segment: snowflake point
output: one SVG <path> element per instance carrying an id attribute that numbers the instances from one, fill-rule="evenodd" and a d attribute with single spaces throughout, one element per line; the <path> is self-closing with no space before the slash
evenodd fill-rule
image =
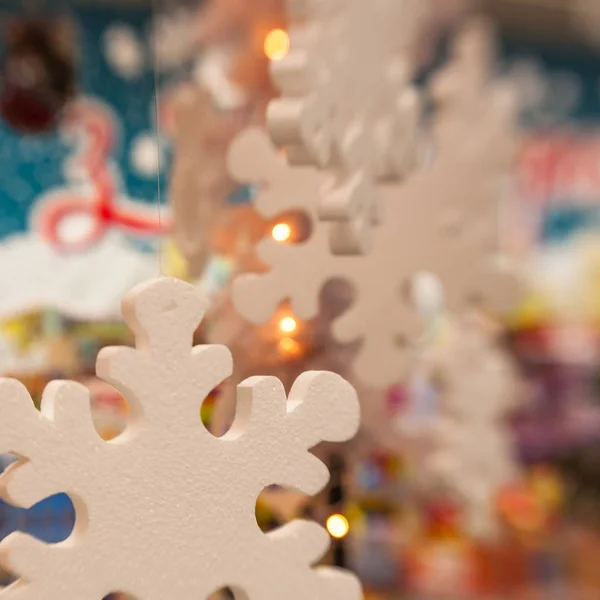
<path id="1" fill-rule="evenodd" d="M 133 289 L 123 300 L 122 311 L 124 318 L 136 336 L 137 345 L 162 347 L 174 343 L 178 345 L 188 339 L 191 347 L 193 334 L 203 319 L 207 306 L 207 301 L 193 285 L 173 278 L 161 277 L 140 285 Z"/>

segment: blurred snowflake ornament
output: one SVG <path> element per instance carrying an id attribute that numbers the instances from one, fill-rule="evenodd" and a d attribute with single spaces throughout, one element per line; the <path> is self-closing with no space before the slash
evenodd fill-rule
<path id="1" fill-rule="evenodd" d="M 269 72 L 269 63 L 264 46 L 266 38 L 273 30 L 285 28 L 284 0 L 254 0 L 250 3 L 244 0 L 207 0 L 199 11 L 197 33 L 200 44 L 209 51 L 226 52 L 229 58 L 227 72 L 227 76 L 233 88 L 243 94 L 248 104 L 253 107 L 255 116 L 260 123 L 264 120 L 264 111 L 268 102 L 273 98 L 276 92 L 272 84 Z"/>
<path id="2" fill-rule="evenodd" d="M 234 290 L 234 302 L 243 315 L 255 323 L 266 322 L 282 300 L 289 299 L 296 316 L 308 320 L 318 314 L 320 289 L 331 279 L 342 278 L 355 287 L 354 304 L 333 322 L 334 336 L 340 343 L 362 341 L 354 367 L 363 382 L 381 389 L 397 382 L 405 375 L 409 346 L 420 329 L 419 317 L 405 296 L 416 275 L 427 272 L 436 276 L 443 286 L 446 307 L 451 311 L 461 311 L 476 298 L 495 311 L 511 309 L 521 292 L 518 278 L 495 261 L 497 217 L 502 180 L 510 170 L 514 154 L 514 140 L 511 120 L 515 108 L 504 85 L 483 77 L 484 70 L 466 50 L 473 50 L 481 61 L 490 55 L 478 46 L 487 42 L 478 25 L 470 26 L 460 38 L 456 57 L 435 83 L 436 97 L 443 106 L 435 128 L 439 152 L 430 170 L 418 172 L 401 184 L 380 185 L 379 193 L 383 201 L 385 218 L 375 230 L 371 252 L 362 256 L 339 256 L 330 251 L 331 224 L 319 220 L 318 196 L 326 176 L 313 168 L 291 167 L 260 130 L 245 131 L 234 143 L 230 153 L 230 172 L 240 181 L 258 183 L 255 207 L 266 219 L 297 210 L 306 211 L 313 222 L 311 238 L 297 245 L 265 238 L 257 250 L 270 272 L 238 278 Z"/>
<path id="3" fill-rule="evenodd" d="M 173 107 L 173 120 L 175 156 L 169 193 L 175 219 L 174 240 L 189 263 L 189 273 L 192 278 L 197 278 L 202 274 L 209 256 L 214 249 L 211 245 L 211 236 L 227 197 L 236 188 L 228 174 L 226 164 L 227 148 L 230 140 L 241 126 L 236 114 L 221 113 L 216 108 L 209 92 L 197 85 L 184 85 L 174 92 Z"/>
<path id="4" fill-rule="evenodd" d="M 523 398 L 515 366 L 498 344 L 497 331 L 482 319 L 470 317 L 456 324 L 454 339 L 451 345 L 424 358 L 431 380 L 436 381 L 440 391 L 437 415 L 419 432 L 405 430 L 405 434 L 419 436 L 417 454 L 412 458 L 419 461 L 419 480 L 430 493 L 445 493 L 462 504 L 465 526 L 471 535 L 485 539 L 496 536 L 499 525 L 496 512 L 497 494 L 501 489 L 518 481 L 519 471 L 507 419 L 519 406 Z"/>
<path id="5" fill-rule="evenodd" d="M 327 170 L 330 177 L 324 182 L 317 213 L 320 220 L 335 222 L 330 232 L 332 251 L 339 254 L 359 254 L 371 249 L 372 229 L 379 221 L 380 212 L 377 184 L 384 181 L 398 181 L 404 179 L 416 165 L 420 109 L 418 94 L 411 84 L 413 67 L 408 60 L 408 51 L 415 33 L 414 23 L 420 10 L 415 3 L 379 0 L 369 3 L 359 0 L 312 2 L 308 0 L 287 0 L 290 48 L 286 56 L 272 62 L 273 79 L 283 95 L 270 103 L 267 115 L 269 130 L 275 143 L 284 146 L 291 165 L 311 165 Z"/>

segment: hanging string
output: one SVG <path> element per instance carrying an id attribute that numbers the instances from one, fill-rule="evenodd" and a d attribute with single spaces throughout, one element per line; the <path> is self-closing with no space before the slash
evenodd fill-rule
<path id="1" fill-rule="evenodd" d="M 160 111 L 159 91 L 160 58 L 159 54 L 157 37 L 159 18 L 159 0 L 151 0 L 151 20 L 152 24 L 151 37 L 153 60 L 154 92 L 155 118 L 156 138 L 157 164 L 157 213 L 159 229 L 158 240 L 158 254 L 159 272 L 161 276 L 164 275 L 163 260 L 163 244 L 162 236 L 164 235 L 162 225 L 162 176 L 161 178 L 162 169 Z"/>

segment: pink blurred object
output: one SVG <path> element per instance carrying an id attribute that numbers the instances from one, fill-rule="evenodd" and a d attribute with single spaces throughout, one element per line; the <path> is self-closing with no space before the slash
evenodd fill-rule
<path id="1" fill-rule="evenodd" d="M 557 324 L 550 330 L 550 352 L 557 361 L 563 364 L 573 364 L 593 366 L 598 363 L 600 356 L 600 349 L 597 337 L 597 332 L 586 323 L 568 322 Z"/>

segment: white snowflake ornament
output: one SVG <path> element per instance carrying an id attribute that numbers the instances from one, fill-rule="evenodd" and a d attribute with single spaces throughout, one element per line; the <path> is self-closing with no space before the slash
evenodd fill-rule
<path id="1" fill-rule="evenodd" d="M 486 539 L 497 535 L 499 526 L 495 502 L 499 491 L 505 486 L 518 482 L 520 472 L 507 419 L 518 408 L 522 397 L 515 368 L 510 359 L 498 345 L 495 333 L 482 320 L 461 321 L 454 335 L 453 343 L 427 359 L 431 375 L 438 381 L 441 390 L 439 413 L 426 429 L 417 434 L 422 438 L 414 447 L 418 449 L 414 458 L 419 464 L 419 480 L 428 489 L 448 492 L 460 502 L 464 510 L 465 527 L 474 537 Z"/>
<path id="2" fill-rule="evenodd" d="M 285 147 L 291 165 L 312 165 L 327 170 L 329 175 L 320 191 L 317 213 L 321 220 L 336 222 L 330 231 L 331 250 L 338 254 L 361 254 L 370 248 L 373 227 L 379 220 L 378 182 L 402 180 L 416 164 L 420 109 L 419 96 L 411 84 L 412 74 L 407 51 L 414 37 L 414 24 L 420 13 L 416 3 L 393 0 L 323 0 L 287 0 L 290 40 L 290 49 L 285 58 L 272 62 L 272 77 L 283 96 L 271 102 L 267 115 L 269 130 L 275 143 Z"/>
<path id="3" fill-rule="evenodd" d="M 355 576 L 332 568 L 309 568 L 327 551 L 328 534 L 314 523 L 295 521 L 271 534 L 263 534 L 255 521 L 255 505 L 259 493 L 275 483 L 312 495 L 324 488 L 329 476 L 326 467 L 307 450 L 323 440 L 344 441 L 355 435 L 360 420 L 355 390 L 335 373 L 307 372 L 294 383 L 288 399 L 279 380 L 267 377 L 250 378 L 238 390 L 238 415 L 232 430 L 218 439 L 202 427 L 199 415 L 201 401 L 232 372 L 230 351 L 217 345 L 192 348 L 192 335 L 204 314 L 203 301 L 193 286 L 165 277 L 138 287 L 124 301 L 124 316 L 136 335 L 136 348 L 106 348 L 99 354 L 97 374 L 124 394 L 131 406 L 132 422 L 124 434 L 109 443 L 101 440 L 92 426 L 87 388 L 71 382 L 55 382 L 45 390 L 41 412 L 36 412 L 26 389 L 14 379 L 0 382 L 0 450 L 22 457 L 2 478 L 8 500 L 26 508 L 58 492 L 67 492 L 75 504 L 78 519 L 73 534 L 63 543 L 50 547 L 22 533 L 12 534 L 0 547 L 5 564 L 22 579 L 0 592 L 2 600 L 100 600 L 116 590 L 144 600 L 199 600 L 228 585 L 240 600 L 322 599 L 359 600 L 363 594 Z"/>
<path id="4" fill-rule="evenodd" d="M 497 192 L 490 184 L 490 172 L 485 167 L 486 157 L 465 161 L 454 155 L 441 156 L 430 171 L 418 174 L 400 188 L 393 186 L 382 187 L 381 194 L 385 204 L 386 220 L 379 226 L 371 252 L 363 256 L 341 256 L 331 253 L 329 246 L 329 225 L 318 221 L 315 208 L 310 214 L 313 224 L 311 238 L 299 244 L 283 244 L 267 237 L 258 247 L 259 256 L 271 269 L 266 273 L 245 275 L 238 278 L 233 289 L 235 307 L 254 323 L 265 323 L 281 301 L 290 298 L 293 310 L 300 319 L 312 319 L 318 314 L 320 291 L 326 282 L 339 277 L 355 287 L 355 302 L 333 325 L 333 333 L 339 342 L 363 341 L 355 362 L 355 371 L 364 383 L 381 389 L 395 383 L 403 377 L 407 364 L 407 345 L 420 332 L 420 321 L 405 292 L 415 276 L 423 272 L 434 273 L 443 284 L 446 306 L 453 311 L 460 311 L 475 297 L 499 312 L 511 308 L 519 297 L 520 283 L 516 276 L 492 262 L 494 220 Z M 303 210 L 316 201 L 323 176 L 313 169 L 289 167 L 260 130 L 248 130 L 239 137 L 231 148 L 230 165 L 233 175 L 247 181 L 253 171 L 255 181 L 266 182 L 255 202 L 257 210 L 267 218 L 295 210 Z M 449 213 L 459 224 L 465 205 L 476 207 L 478 227 L 449 227 Z"/>
<path id="5" fill-rule="evenodd" d="M 328 280 L 342 278 L 355 287 L 355 302 L 334 324 L 334 334 L 339 342 L 363 341 L 355 365 L 356 372 L 365 384 L 380 388 L 396 383 L 404 376 L 408 344 L 420 329 L 420 321 L 405 293 L 419 273 L 428 272 L 436 276 L 443 284 L 446 307 L 452 312 L 460 312 L 475 298 L 493 310 L 507 310 L 513 307 L 520 295 L 520 280 L 495 259 L 499 206 L 503 191 L 500 184 L 509 173 L 512 163 L 513 130 L 504 126 L 514 107 L 505 88 L 492 81 L 478 92 L 482 97 L 472 120 L 465 118 L 465 103 L 460 96 L 444 104 L 443 115 L 435 130 L 440 151 L 430 168 L 416 173 L 400 184 L 379 185 L 385 218 L 376 229 L 370 253 L 359 256 L 343 256 L 332 253 L 329 243 L 332 224 L 319 221 L 319 193 L 327 176 L 312 167 L 291 167 L 259 130 L 250 130 L 240 135 L 230 150 L 230 171 L 238 180 L 259 182 L 262 190 L 255 202 L 256 209 L 267 218 L 297 210 L 307 212 L 313 223 L 311 238 L 299 244 L 282 244 L 267 238 L 258 248 L 259 256 L 271 271 L 258 275 L 246 275 L 238 279 L 233 291 L 236 308 L 247 318 L 256 323 L 266 322 L 281 301 L 289 299 L 296 314 L 302 319 L 312 319 L 318 312 L 320 291 Z M 465 56 L 459 52 L 447 69 L 456 72 Z M 480 29 L 468 29 L 463 36 L 476 35 L 481 40 Z M 454 145 L 449 145 L 447 123 L 452 125 Z"/>

